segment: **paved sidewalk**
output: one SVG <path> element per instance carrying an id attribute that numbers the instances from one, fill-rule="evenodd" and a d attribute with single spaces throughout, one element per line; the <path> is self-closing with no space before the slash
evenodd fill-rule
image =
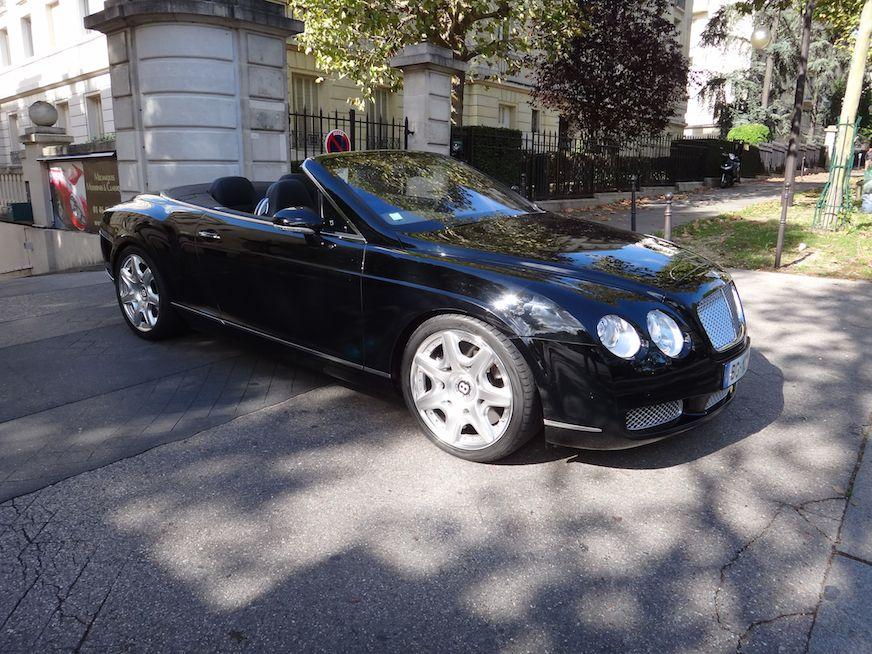
<path id="1" fill-rule="evenodd" d="M 673 227 L 702 218 L 714 217 L 726 212 L 737 211 L 760 202 L 780 199 L 783 187 L 780 183 L 765 181 L 747 181 L 727 189 L 706 189 L 693 192 L 680 196 L 673 204 Z M 666 204 L 662 199 L 640 203 L 637 209 L 637 231 L 650 234 L 663 231 Z M 624 205 L 614 205 L 606 210 L 602 208 L 596 208 L 586 211 L 578 211 L 577 215 L 625 229 L 630 229 L 630 211 L 629 202 Z M 822 183 L 811 183 L 801 182 L 796 185 L 799 191 L 821 188 Z"/>
<path id="2" fill-rule="evenodd" d="M 335 384 L 288 363 L 272 379 L 307 379 L 310 390 L 274 403 L 244 380 L 220 403 L 222 419 L 179 434 L 163 426 L 157 441 L 176 440 L 140 453 L 151 432 L 129 424 L 142 413 L 166 425 L 181 413 L 153 401 L 153 394 L 231 361 L 255 371 L 277 355 L 230 338 L 194 334 L 159 344 L 140 344 L 122 324 L 102 279 L 84 274 L 0 283 L 0 462 L 24 447 L 31 450 L 21 465 L 38 466 L 53 439 L 66 447 L 119 445 L 119 460 L 49 485 L 58 475 L 37 479 L 40 488 L 0 502 L 0 652 L 335 651 L 630 652 L 872 652 L 869 606 L 872 517 L 872 449 L 860 460 L 872 409 L 872 284 L 744 271 L 735 276 L 745 301 L 754 346 L 751 369 L 725 414 L 689 434 L 639 450 L 607 453 L 579 452 L 532 443 L 502 465 L 476 465 L 453 458 L 426 442 L 401 403 Z"/>

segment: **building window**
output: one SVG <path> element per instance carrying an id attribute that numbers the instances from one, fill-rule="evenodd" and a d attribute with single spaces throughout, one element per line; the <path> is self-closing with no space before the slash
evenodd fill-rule
<path id="1" fill-rule="evenodd" d="M 367 111 L 372 119 L 381 122 L 389 122 L 391 117 L 390 104 L 390 93 L 385 89 L 375 89 L 373 96 L 373 100 L 367 103 Z"/>
<path id="2" fill-rule="evenodd" d="M 86 112 L 89 138 L 93 140 L 104 134 L 103 113 L 102 100 L 101 95 L 97 94 L 86 97 Z"/>
<path id="3" fill-rule="evenodd" d="M 293 122 L 293 132 L 291 136 L 292 147 L 306 151 L 320 146 L 322 136 L 319 131 L 319 122 L 317 115 L 319 110 L 318 97 L 318 88 L 314 77 L 294 75 L 292 79 L 293 105 L 295 114 L 306 114 L 306 116 L 300 115 L 295 116 Z"/>
<path id="4" fill-rule="evenodd" d="M 498 112 L 498 126 L 505 128 L 514 128 L 514 107 L 510 105 L 506 105 L 500 104 Z"/>
<path id="5" fill-rule="evenodd" d="M 0 30 L 0 66 L 5 67 L 11 65 L 11 60 L 8 33 L 5 28 Z"/>
<path id="6" fill-rule="evenodd" d="M 294 75 L 293 82 L 294 108 L 297 113 L 317 113 L 319 108 L 318 103 L 318 90 L 315 78 L 306 76 Z"/>
<path id="7" fill-rule="evenodd" d="M 531 114 L 531 131 L 535 133 L 540 131 L 540 110 L 536 109 L 532 109 Z"/>
<path id="8" fill-rule="evenodd" d="M 65 130 L 69 131 L 69 103 L 66 101 L 55 102 L 55 105 L 58 115 L 57 127 L 61 127 Z"/>
<path id="9" fill-rule="evenodd" d="M 34 57 L 34 50 L 32 28 L 31 17 L 29 15 L 21 17 L 20 21 L 22 37 L 22 45 L 24 54 L 26 58 Z"/>
<path id="10" fill-rule="evenodd" d="M 47 39 L 49 49 L 54 50 L 57 46 L 57 36 L 61 33 L 62 27 L 59 22 L 59 2 L 55 1 L 46 5 L 46 17 Z"/>
<path id="11" fill-rule="evenodd" d="M 19 127 L 18 117 L 17 114 L 12 113 L 8 115 L 8 134 L 10 142 L 10 151 L 15 151 L 18 149 Z"/>

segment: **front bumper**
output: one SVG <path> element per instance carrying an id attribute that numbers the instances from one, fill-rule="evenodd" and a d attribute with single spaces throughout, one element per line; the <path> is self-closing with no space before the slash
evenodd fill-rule
<path id="1" fill-rule="evenodd" d="M 553 444 L 573 448 L 597 450 L 619 450 L 637 447 L 656 442 L 692 429 L 712 419 L 718 414 L 732 401 L 736 389 L 735 384 L 725 398 L 707 410 L 684 410 L 679 418 L 663 425 L 644 430 L 634 431 L 623 429 L 617 429 L 598 431 L 589 431 L 590 426 L 579 430 L 578 426 L 546 420 L 545 429 L 545 440 Z M 685 400 L 685 404 L 690 406 L 702 404 L 709 398 L 710 393 Z"/>
<path id="2" fill-rule="evenodd" d="M 583 449 L 610 450 L 626 449 L 644 445 L 687 431 L 712 419 L 734 399 L 737 382 L 724 394 L 724 366 L 750 350 L 750 338 L 746 340 L 720 355 L 704 354 L 666 371 L 639 370 L 630 375 L 625 369 L 617 376 L 598 355 L 596 349 L 548 344 L 540 351 L 540 391 L 545 419 L 545 437 L 548 442 L 558 445 Z M 629 429 L 628 415 L 641 409 L 672 405 L 673 409 L 678 405 L 678 414 L 645 428 Z"/>

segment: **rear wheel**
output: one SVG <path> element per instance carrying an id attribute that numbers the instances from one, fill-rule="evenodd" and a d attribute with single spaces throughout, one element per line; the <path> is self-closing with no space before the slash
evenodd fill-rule
<path id="1" fill-rule="evenodd" d="M 443 315 L 428 320 L 417 329 L 407 344 L 402 365 L 402 386 L 407 405 L 428 437 L 439 447 L 461 458 L 481 462 L 495 461 L 512 453 L 542 429 L 542 420 L 537 391 L 528 365 L 511 341 L 489 325 L 479 320 L 464 315 Z"/>
<path id="2" fill-rule="evenodd" d="M 178 332 L 182 323 L 170 304 L 168 290 L 163 278 L 146 253 L 136 246 L 124 250 L 118 258 L 115 272 L 116 292 L 119 305 L 126 322 L 136 335 L 149 340 L 157 340 Z"/>

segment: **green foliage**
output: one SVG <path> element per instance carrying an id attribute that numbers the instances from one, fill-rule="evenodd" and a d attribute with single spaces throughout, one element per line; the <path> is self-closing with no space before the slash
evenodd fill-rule
<path id="1" fill-rule="evenodd" d="M 457 157 L 484 173 L 510 186 L 519 184 L 518 178 L 522 163 L 522 133 L 518 130 L 484 126 L 465 126 L 452 131 L 452 140 L 459 139 L 462 143 L 462 148 Z"/>
<path id="2" fill-rule="evenodd" d="M 863 221 L 841 232 L 824 232 L 812 228 L 815 201 L 820 189 L 816 189 L 807 194 L 797 194 L 794 206 L 790 208 L 785 238 L 783 259 L 784 271 L 821 276 L 868 280 L 872 282 L 872 222 Z M 779 222 L 780 202 L 776 200 L 755 204 L 734 214 L 727 214 L 678 226 L 673 233 L 674 241 L 727 267 L 754 269 L 772 269 Z"/>
<path id="3" fill-rule="evenodd" d="M 665 128 L 675 109 L 675 103 L 686 98 L 688 63 L 678 42 L 676 28 L 668 17 L 669 3 L 665 0 L 587 0 L 574 4 L 567 15 L 568 25 L 584 27 L 562 31 L 547 43 L 547 47 L 533 57 L 534 79 L 533 94 L 537 101 L 565 117 L 586 133 L 618 139 L 625 135 L 657 133 Z"/>
<path id="4" fill-rule="evenodd" d="M 758 52 L 750 48 L 747 40 L 748 34 L 742 34 L 735 30 L 748 2 L 724 5 L 709 22 L 701 37 L 707 45 L 727 49 L 746 48 L 750 55 L 749 66 L 728 74 L 709 71 L 698 71 L 704 79 L 700 94 L 714 107 L 716 118 L 726 116 L 732 119 L 732 124 L 761 123 L 769 127 L 773 139 L 782 139 L 789 133 L 798 64 L 801 16 L 796 4 L 771 2 L 763 4 L 753 17 L 755 25 L 771 27 L 777 15 L 777 28 L 766 52 Z M 834 38 L 830 25 L 817 21 L 813 25 L 808 65 L 806 100 L 810 102 L 810 131 L 805 136 L 811 141 L 820 142 L 823 137 L 823 128 L 828 124 L 826 119 L 839 83 L 846 77 L 850 58 L 846 50 L 832 47 Z M 769 106 L 765 109 L 761 106 L 763 80 L 768 54 L 773 55 L 774 65 Z"/>
<path id="5" fill-rule="evenodd" d="M 770 130 L 766 125 L 759 123 L 748 123 L 736 126 L 728 131 L 727 139 L 731 141 L 739 141 L 751 144 L 757 144 L 767 142 L 770 134 Z"/>
<path id="6" fill-rule="evenodd" d="M 544 0 L 526 0 L 519 2 L 504 0 L 323 0 L 287 0 L 295 17 L 305 20 L 305 31 L 295 38 L 306 53 L 314 54 L 318 68 L 334 75 L 347 78 L 359 86 L 364 98 L 371 99 L 374 89 L 381 87 L 394 88 L 400 83 L 397 71 L 391 68 L 389 60 L 406 45 L 427 42 L 450 49 L 458 60 L 493 64 L 506 74 L 517 70 L 525 53 L 544 39 L 552 38 L 563 21 L 563 3 Z"/>

